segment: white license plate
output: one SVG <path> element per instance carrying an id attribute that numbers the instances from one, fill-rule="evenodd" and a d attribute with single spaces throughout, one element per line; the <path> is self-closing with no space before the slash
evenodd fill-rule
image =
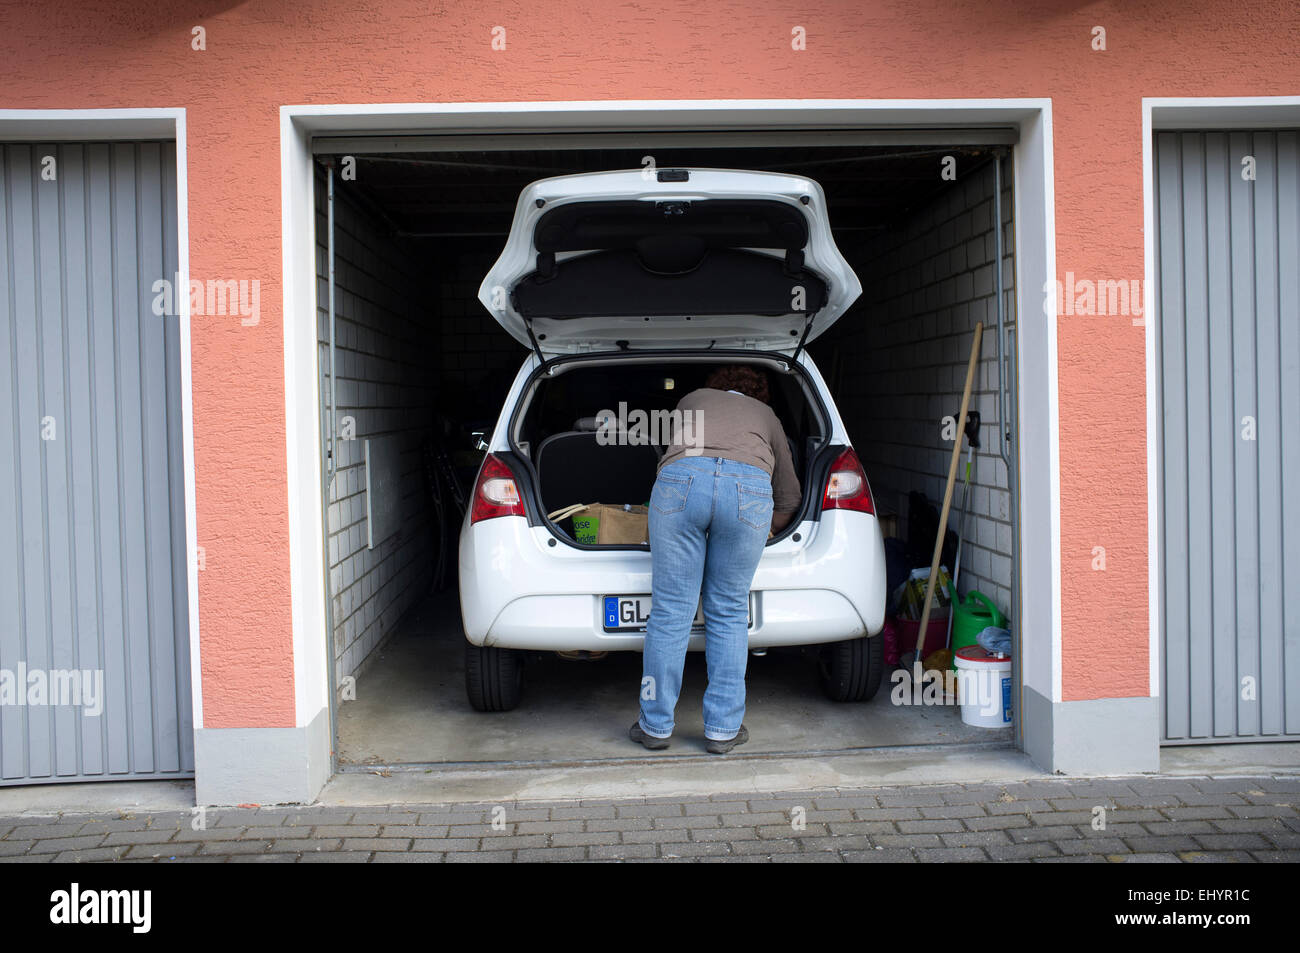
<path id="1" fill-rule="evenodd" d="M 603 630 L 607 632 L 630 631 L 644 631 L 650 614 L 651 600 L 650 595 L 605 595 L 603 599 Z M 705 626 L 702 605 L 697 605 L 697 609 L 692 625 L 693 630 L 703 630 Z M 754 593 L 750 592 L 748 608 L 748 626 L 752 629 L 754 614 Z"/>

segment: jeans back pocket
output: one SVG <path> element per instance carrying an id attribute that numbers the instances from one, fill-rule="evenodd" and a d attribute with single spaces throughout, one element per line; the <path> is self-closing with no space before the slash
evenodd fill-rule
<path id="1" fill-rule="evenodd" d="M 680 476 L 662 473 L 657 478 L 653 487 L 651 497 L 651 505 L 654 510 L 665 515 L 681 512 L 685 507 L 693 476 Z"/>
<path id="2" fill-rule="evenodd" d="M 758 484 L 737 483 L 738 515 L 740 521 L 753 528 L 765 531 L 770 527 L 773 515 L 773 494 L 770 485 L 761 488 Z"/>

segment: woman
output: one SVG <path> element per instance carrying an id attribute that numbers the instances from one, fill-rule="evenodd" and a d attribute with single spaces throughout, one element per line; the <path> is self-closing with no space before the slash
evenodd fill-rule
<path id="1" fill-rule="evenodd" d="M 676 406 L 683 416 L 659 465 L 649 507 L 649 539 L 652 557 L 652 598 L 644 645 L 640 716 L 629 736 L 651 750 L 669 747 L 691 627 L 698 603 L 702 603 L 706 632 L 707 689 L 702 702 L 707 751 L 723 755 L 749 739 L 744 723 L 749 590 L 767 538 L 788 526 L 802 498 L 783 427 L 770 406 L 766 375 L 754 367 L 735 365 L 720 367 L 709 376 L 705 387 L 686 394 Z"/>

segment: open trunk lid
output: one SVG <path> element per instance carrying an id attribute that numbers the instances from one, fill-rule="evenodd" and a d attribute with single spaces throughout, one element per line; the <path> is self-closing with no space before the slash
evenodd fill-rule
<path id="1" fill-rule="evenodd" d="M 648 169 L 563 176 L 536 181 L 522 191 L 505 249 L 479 288 L 479 299 L 510 334 L 545 358 L 559 354 L 627 348 L 734 347 L 793 353 L 830 327 L 861 293 L 861 284 L 833 242 L 822 188 L 812 179 L 775 173 L 724 170 Z"/>

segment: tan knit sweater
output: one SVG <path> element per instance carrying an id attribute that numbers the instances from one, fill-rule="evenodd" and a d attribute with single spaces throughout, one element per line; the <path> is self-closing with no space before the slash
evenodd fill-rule
<path id="1" fill-rule="evenodd" d="M 770 406 L 756 399 L 734 392 L 702 387 L 683 395 L 676 408 L 683 412 L 681 422 L 674 420 L 670 441 L 658 468 L 689 456 L 722 457 L 757 466 L 772 476 L 774 512 L 783 513 L 796 511 L 801 500 L 801 491 L 782 424 Z"/>

